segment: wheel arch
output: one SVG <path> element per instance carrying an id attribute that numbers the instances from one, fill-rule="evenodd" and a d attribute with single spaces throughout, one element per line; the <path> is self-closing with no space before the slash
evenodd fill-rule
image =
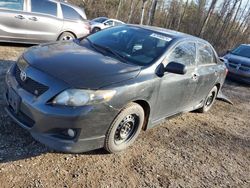
<path id="1" fill-rule="evenodd" d="M 137 100 L 133 101 L 133 102 L 139 105 L 143 108 L 145 115 L 145 117 L 143 125 L 142 130 L 146 131 L 147 129 L 149 118 L 151 110 L 150 104 L 146 101 L 144 100 Z"/>
<path id="2" fill-rule="evenodd" d="M 218 94 L 221 88 L 221 84 L 220 83 L 216 83 L 215 85 L 217 88 L 218 89 L 217 94 Z"/>
<path id="3" fill-rule="evenodd" d="M 57 39 L 58 41 L 59 39 L 60 38 L 62 34 L 67 32 L 72 34 L 72 36 L 73 34 L 76 39 L 77 37 L 77 36 L 74 32 L 69 30 L 64 30 L 66 31 L 62 31 L 59 35 Z"/>

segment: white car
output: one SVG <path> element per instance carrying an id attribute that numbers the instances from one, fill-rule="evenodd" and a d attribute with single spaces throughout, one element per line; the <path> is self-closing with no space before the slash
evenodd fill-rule
<path id="1" fill-rule="evenodd" d="M 97 18 L 96 18 L 92 20 L 91 19 L 90 26 L 91 24 L 91 29 L 92 33 L 94 33 L 100 31 L 100 30 L 115 26 L 125 24 L 124 22 L 114 19 L 110 19 L 106 17 L 99 17 Z"/>

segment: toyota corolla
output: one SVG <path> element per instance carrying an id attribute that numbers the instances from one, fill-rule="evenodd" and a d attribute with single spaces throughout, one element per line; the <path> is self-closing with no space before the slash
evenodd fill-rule
<path id="1" fill-rule="evenodd" d="M 58 151 L 77 153 L 104 147 L 108 152 L 113 153 L 121 151 L 130 146 L 137 138 L 141 130 L 146 130 L 159 124 L 167 118 L 181 113 L 196 110 L 203 112 L 207 112 L 213 104 L 217 95 L 223 84 L 226 76 L 226 67 L 219 59 L 213 47 L 206 41 L 186 34 L 154 27 L 133 25 L 125 25 L 104 30 L 79 40 L 58 42 L 36 46 L 28 49 L 8 71 L 6 77 L 6 110 L 10 117 L 21 126 L 29 131 L 34 138 L 44 144 Z"/>

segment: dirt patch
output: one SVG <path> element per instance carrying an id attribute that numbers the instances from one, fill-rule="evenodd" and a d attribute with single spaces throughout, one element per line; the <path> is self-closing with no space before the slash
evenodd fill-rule
<path id="1" fill-rule="evenodd" d="M 8 68 L 26 48 L 26 46 L 20 46 L 10 47 L 5 45 L 0 48 L 0 151 L 0 177 L 1 187 L 246 187 L 250 187 L 250 87 L 245 86 L 232 82 L 227 82 L 223 89 L 224 93 L 234 102 L 234 107 L 223 102 L 217 101 L 211 111 L 206 114 L 192 113 L 188 113 L 174 119 L 167 121 L 160 126 L 142 133 L 135 145 L 123 153 L 112 155 L 106 154 L 104 150 L 100 150 L 78 155 L 55 153 L 32 139 L 32 137 L 27 132 L 11 121 L 3 109 L 4 103 L 3 99 L 4 79 L 4 75 Z"/>

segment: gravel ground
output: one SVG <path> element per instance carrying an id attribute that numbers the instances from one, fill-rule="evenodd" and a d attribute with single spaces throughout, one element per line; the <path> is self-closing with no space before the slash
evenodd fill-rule
<path id="1" fill-rule="evenodd" d="M 142 133 L 135 145 L 123 153 L 111 155 L 107 154 L 103 149 L 87 153 L 77 155 L 57 153 L 36 142 L 27 132 L 12 122 L 3 109 L 4 104 L 3 97 L 3 85 L 5 72 L 8 68 L 27 47 L 17 45 L 13 47 L 1 44 L 0 49 L 0 158 L 0 187 L 243 187 L 250 188 L 250 87 L 231 82 L 227 82 L 222 91 L 234 102 L 234 106 L 227 104 L 223 102 L 217 101 L 211 111 L 207 114 L 189 113 L 167 121 L 160 126 Z"/>

